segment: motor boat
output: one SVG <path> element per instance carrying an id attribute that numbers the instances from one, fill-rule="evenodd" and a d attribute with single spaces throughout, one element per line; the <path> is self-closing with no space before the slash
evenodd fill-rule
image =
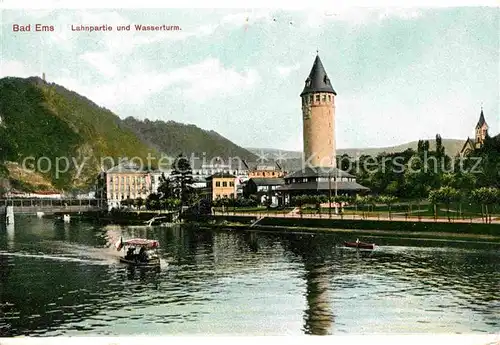
<path id="1" fill-rule="evenodd" d="M 131 239 L 124 241 L 121 237 L 120 240 L 116 245 L 117 250 L 119 251 L 123 250 L 124 254 L 119 259 L 120 262 L 140 267 L 156 267 L 160 266 L 160 260 L 157 253 L 157 249 L 159 248 L 159 243 L 157 240 L 153 240 L 137 238 Z"/>

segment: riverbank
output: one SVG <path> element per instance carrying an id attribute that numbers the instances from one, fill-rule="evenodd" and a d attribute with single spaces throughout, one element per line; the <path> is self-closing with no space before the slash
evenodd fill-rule
<path id="1" fill-rule="evenodd" d="M 256 231 L 261 232 L 310 233 L 350 234 L 357 237 L 363 236 L 378 237 L 397 237 L 400 239 L 423 239 L 463 241 L 475 241 L 496 242 L 500 244 L 500 236 L 460 233 L 438 232 L 399 231 L 387 230 L 373 230 L 353 229 L 319 228 L 307 227 L 309 228 L 295 227 L 265 226 L 258 225 L 251 227 L 237 223 L 197 223 L 198 228 L 203 229 L 230 231 Z"/>
<path id="2" fill-rule="evenodd" d="M 154 219 L 156 220 L 149 225 L 157 225 L 161 223 L 172 223 L 175 217 L 173 212 L 150 211 L 128 212 L 118 212 L 96 211 L 87 211 L 85 212 L 70 213 L 62 212 L 57 212 L 52 215 L 53 218 L 62 219 L 64 214 L 69 214 L 71 218 L 71 221 L 79 221 L 88 222 L 105 225 L 111 224 L 118 225 L 146 225 Z"/>
<path id="3" fill-rule="evenodd" d="M 232 228 L 242 230 L 248 230 L 302 232 L 348 232 L 361 234 L 365 233 L 401 236 L 424 237 L 450 237 L 467 239 L 474 238 L 500 242 L 500 228 L 499 224 L 473 223 L 424 222 L 415 222 L 392 220 L 331 219 L 309 218 L 294 218 L 268 217 L 258 218 L 250 216 L 241 216 L 237 215 L 227 216 L 205 216 L 193 221 L 201 227 L 225 229 Z"/>

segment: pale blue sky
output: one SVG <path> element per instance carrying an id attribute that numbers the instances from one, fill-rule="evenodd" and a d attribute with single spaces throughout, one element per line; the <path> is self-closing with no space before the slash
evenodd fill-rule
<path id="1" fill-rule="evenodd" d="M 292 11 L 256 9 L 214 10 L 193 9 L 125 10 L 103 10 L 2 11 L 0 76 L 26 76 L 46 74 L 48 81 L 55 82 L 84 95 L 123 118 L 129 116 L 191 123 L 205 129 L 213 129 L 242 146 L 263 147 L 298 150 L 302 148 L 301 101 L 299 95 L 312 65 L 317 49 L 338 96 L 336 102 L 337 144 L 338 148 L 387 146 L 435 136 L 438 132 L 445 138 L 465 138 L 472 135 L 482 105 L 492 133 L 500 132 L 499 89 L 499 47 L 500 17 L 498 8 L 469 8 L 432 9 L 346 8 L 337 11 L 311 10 Z M 71 24 L 108 24 L 113 26 L 126 23 L 180 25 L 181 32 L 145 33 L 129 32 L 93 33 L 71 32 Z M 13 33 L 12 23 L 54 25 L 55 32 Z"/>

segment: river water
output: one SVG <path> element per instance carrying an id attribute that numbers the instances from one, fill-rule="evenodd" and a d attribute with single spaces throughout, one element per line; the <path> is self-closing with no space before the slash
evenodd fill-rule
<path id="1" fill-rule="evenodd" d="M 380 246 L 372 252 L 341 247 L 344 240 L 356 240 L 350 233 L 327 234 L 246 232 L 238 231 L 214 231 L 184 226 L 170 228 L 101 226 L 83 223 L 65 224 L 48 219 L 17 218 L 14 226 L 0 225 L 0 334 L 4 336 L 28 335 L 33 336 L 212 334 L 225 335 L 368 334 L 419 333 L 495 333 L 500 327 L 500 243 L 399 239 L 395 237 L 356 236 L 362 241 L 375 242 Z M 118 252 L 111 245 L 121 236 L 125 238 L 140 237 L 160 240 L 161 270 L 133 269 L 118 262 Z"/>

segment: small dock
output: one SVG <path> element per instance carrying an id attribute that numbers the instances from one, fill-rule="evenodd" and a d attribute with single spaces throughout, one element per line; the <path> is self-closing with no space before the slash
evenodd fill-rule
<path id="1" fill-rule="evenodd" d="M 4 209 L 4 214 L 6 206 L 12 206 L 15 215 L 36 215 L 42 213 L 45 215 L 53 215 L 59 213 L 64 213 L 68 214 L 89 211 L 95 211 L 103 209 L 100 207 L 103 203 L 97 199 L 47 199 L 25 198 L 20 199 L 0 199 L 0 217 L 3 217 L 1 209 Z"/>

